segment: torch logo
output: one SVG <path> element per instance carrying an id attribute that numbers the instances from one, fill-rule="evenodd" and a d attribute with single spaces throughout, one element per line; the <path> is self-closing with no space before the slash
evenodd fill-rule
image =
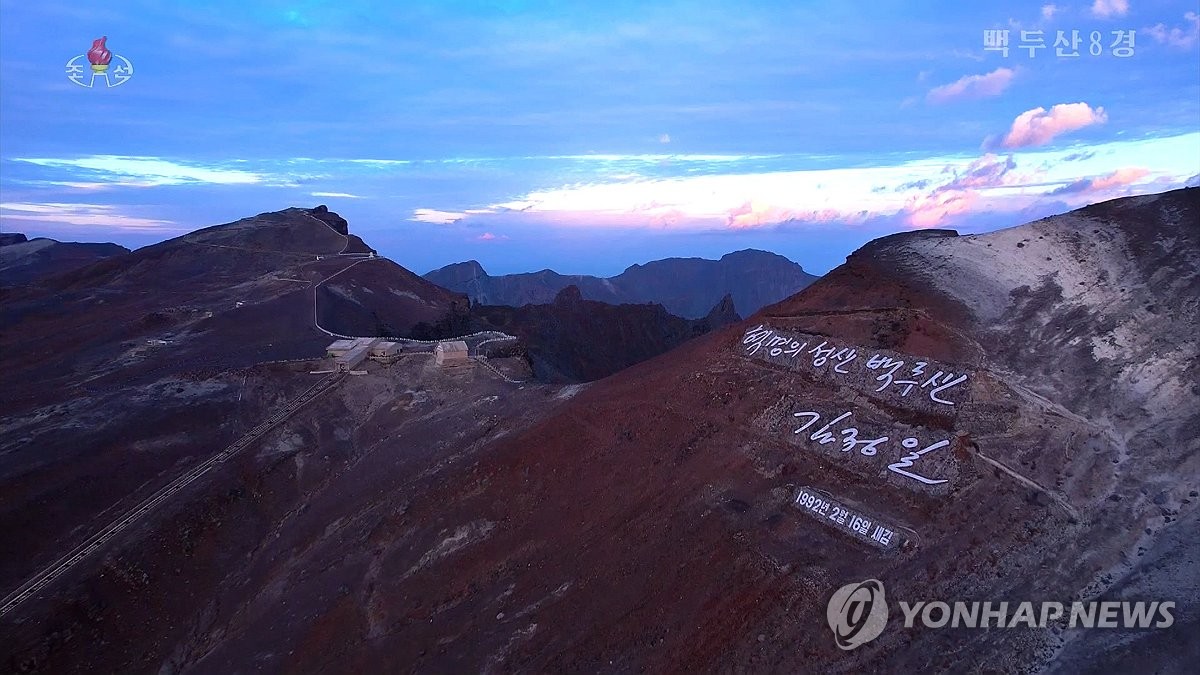
<path id="1" fill-rule="evenodd" d="M 827 619 L 830 627 L 834 634 L 836 644 L 840 649 L 849 651 L 878 637 L 886 625 L 888 613 L 883 583 L 875 579 L 869 579 L 863 582 L 847 584 L 836 591 L 831 598 L 827 606 Z"/>
<path id="2" fill-rule="evenodd" d="M 84 54 L 77 55 L 66 63 L 66 76 L 73 82 L 86 88 L 93 88 L 98 80 L 102 80 L 105 87 L 115 87 L 125 83 L 133 76 L 134 70 L 133 65 L 127 58 L 110 52 L 106 45 L 107 36 L 92 41 L 92 47 Z M 83 63 L 84 59 L 90 64 L 90 79 Z M 110 72 L 110 65 L 114 59 L 118 62 Z"/>

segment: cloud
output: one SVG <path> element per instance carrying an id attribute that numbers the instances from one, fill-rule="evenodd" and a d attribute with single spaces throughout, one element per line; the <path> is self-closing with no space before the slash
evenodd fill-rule
<path id="1" fill-rule="evenodd" d="M 133 216 L 119 211 L 117 206 L 80 203 L 60 203 L 56 202 L 44 203 L 9 202 L 0 204 L 0 219 L 96 227 L 112 230 L 138 232 L 172 232 L 185 229 L 172 221 Z"/>
<path id="2" fill-rule="evenodd" d="M 659 143 L 664 144 L 668 144 L 671 142 L 671 138 L 669 134 L 663 132 L 658 138 Z"/>
<path id="3" fill-rule="evenodd" d="M 930 195 L 912 197 L 906 204 L 904 209 L 907 213 L 907 222 L 912 226 L 918 228 L 937 227 L 949 218 L 969 211 L 978 202 L 978 194 L 969 190 L 949 190 L 945 191 L 936 191 Z"/>
<path id="4" fill-rule="evenodd" d="M 362 196 L 341 192 L 311 192 L 310 195 L 316 197 L 350 198 L 351 199 L 362 199 Z"/>
<path id="5" fill-rule="evenodd" d="M 1184 186 L 1187 187 L 1200 187 L 1200 173 L 1194 175 L 1185 181 Z"/>
<path id="6" fill-rule="evenodd" d="M 972 210 L 980 200 L 980 189 L 1006 186 L 1012 179 L 1011 172 L 1017 167 L 1013 155 L 1002 158 L 990 153 L 972 161 L 960 170 L 949 165 L 942 169 L 953 177 L 930 192 L 911 196 L 906 200 L 903 211 L 907 214 L 907 222 L 911 227 L 924 228 L 942 226 L 946 220 Z"/>
<path id="7" fill-rule="evenodd" d="M 895 155 L 878 158 L 876 164 L 815 168 L 810 156 L 782 157 L 770 163 L 714 164 L 697 173 L 693 164 L 666 163 L 650 174 L 632 170 L 616 175 L 604 171 L 571 175 L 572 180 L 526 192 L 496 195 L 497 202 L 488 205 L 452 203 L 414 213 L 414 220 L 446 224 L 462 219 L 474 229 L 463 237 L 473 238 L 483 232 L 499 233 L 516 224 L 549 230 L 627 230 L 691 232 L 723 232 L 788 228 L 877 230 L 896 227 L 971 226 L 998 214 L 1015 214 L 1044 200 L 1049 192 L 1085 177 L 1100 176 L 1128 166 L 1146 166 L 1178 183 L 1196 172 L 1193 158 L 1200 150 L 1200 131 L 1180 135 L 1055 148 L 1033 148 L 1019 152 L 993 152 L 972 157 Z M 1080 194 L 1055 200 L 1074 203 L 1087 197 Z"/>
<path id="8" fill-rule="evenodd" d="M 1185 28 L 1175 27 L 1168 28 L 1162 23 L 1143 29 L 1148 34 L 1158 43 L 1181 49 L 1188 49 L 1200 42 L 1200 14 L 1189 11 L 1183 16 L 1187 24 Z"/>
<path id="9" fill-rule="evenodd" d="M 1108 174 L 1091 178 L 1080 179 L 1069 184 L 1051 191 L 1051 195 L 1060 194 L 1085 193 L 1103 192 L 1135 183 L 1149 174 L 1149 170 L 1139 167 L 1129 167 L 1116 170 Z"/>
<path id="10" fill-rule="evenodd" d="M 1002 67 L 986 74 L 965 76 L 952 83 L 936 87 L 929 91 L 926 99 L 933 103 L 943 103 L 963 99 L 976 99 L 1000 95 L 1011 83 L 1016 71 L 1008 68 Z"/>
<path id="11" fill-rule="evenodd" d="M 1002 142 L 1003 147 L 1014 148 L 1045 145 L 1058 135 L 1096 124 L 1101 124 L 1107 122 L 1107 116 L 1103 108 L 1099 106 L 1093 110 L 1086 102 L 1066 104 L 1056 104 L 1048 112 L 1042 107 L 1035 108 L 1022 113 L 1014 120 L 1010 130 Z"/>
<path id="12" fill-rule="evenodd" d="M 410 220 L 434 224 L 445 225 L 456 223 L 469 215 L 464 212 L 458 212 L 444 211 L 432 209 L 420 208 L 414 210 Z"/>
<path id="13" fill-rule="evenodd" d="M 510 238 L 506 235 L 497 235 L 491 232 L 485 232 L 474 239 L 486 242 L 507 240 Z"/>
<path id="14" fill-rule="evenodd" d="M 1041 13 L 1042 20 L 1046 21 L 1050 20 L 1061 10 L 1056 4 L 1047 4 L 1042 6 Z"/>
<path id="15" fill-rule="evenodd" d="M 14 158 L 15 161 L 55 168 L 77 169 L 89 178 L 106 178 L 117 186 L 147 187 L 165 185 L 204 184 L 232 185 L 265 184 L 271 183 L 266 175 L 237 169 L 183 163 L 156 157 L 94 155 L 75 159 L 53 158 Z"/>
<path id="16" fill-rule="evenodd" d="M 1129 5 L 1128 0 L 1094 0 L 1091 9 L 1091 14 L 1096 17 L 1101 18 L 1107 18 L 1123 16 L 1127 14 L 1129 9 Z"/>
<path id="17" fill-rule="evenodd" d="M 959 189 L 1004 186 L 1006 175 L 1016 167 L 1015 160 L 1011 154 L 1004 158 L 1000 158 L 993 154 L 989 153 L 969 163 L 961 173 L 957 173 L 955 178 L 940 189 Z"/>

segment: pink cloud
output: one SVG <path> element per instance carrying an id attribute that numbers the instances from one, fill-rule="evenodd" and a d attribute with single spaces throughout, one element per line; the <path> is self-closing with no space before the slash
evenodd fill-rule
<path id="1" fill-rule="evenodd" d="M 485 232 L 474 238 L 478 241 L 489 242 L 507 240 L 510 238 L 506 235 L 497 235 L 491 232 Z"/>
<path id="2" fill-rule="evenodd" d="M 1128 13 L 1129 5 L 1128 0 L 1094 0 L 1091 10 L 1092 15 L 1101 18 L 1108 18 L 1116 16 L 1123 16 Z"/>
<path id="3" fill-rule="evenodd" d="M 1111 173 L 1092 178 L 1081 179 L 1054 190 L 1051 194 L 1090 193 L 1103 192 L 1135 183 L 1149 174 L 1149 170 L 1139 167 L 1128 167 L 1115 170 Z"/>
<path id="4" fill-rule="evenodd" d="M 988 153 L 971 162 L 961 172 L 948 165 L 942 172 L 952 174 L 951 178 L 928 193 L 911 197 L 906 201 L 903 211 L 910 226 L 918 228 L 938 227 L 957 216 L 972 210 L 980 202 L 980 189 L 999 187 L 1011 184 L 1015 178 L 1012 173 L 1016 166 L 1013 156 L 1002 157 Z"/>
<path id="5" fill-rule="evenodd" d="M 741 206 L 730 209 L 727 215 L 727 226 L 733 229 L 744 229 L 779 223 L 794 219 L 797 215 L 790 209 L 772 205 L 754 205 L 747 203 Z"/>
<path id="6" fill-rule="evenodd" d="M 754 209 L 750 202 L 745 202 L 740 206 L 734 207 L 728 210 L 726 221 L 727 226 L 733 228 L 745 227 L 748 224 L 743 217 L 753 213 Z"/>
<path id="7" fill-rule="evenodd" d="M 975 99 L 996 96 L 1002 93 L 1011 83 L 1015 74 L 1014 70 L 1002 67 L 986 74 L 965 76 L 952 83 L 933 88 L 927 95 L 927 100 L 933 103 L 943 103 L 963 99 Z"/>
<path id="8" fill-rule="evenodd" d="M 1183 15 L 1187 24 L 1185 28 L 1175 27 L 1168 28 L 1162 23 L 1143 29 L 1148 34 L 1158 43 L 1182 49 L 1188 49 L 1200 42 L 1200 14 L 1190 11 Z"/>
<path id="9" fill-rule="evenodd" d="M 908 212 L 908 223 L 912 226 L 918 228 L 926 228 L 937 227 L 952 217 L 969 211 L 978 200 L 978 194 L 972 190 L 940 190 L 928 195 L 911 198 L 906 205 L 904 210 Z"/>
<path id="10" fill-rule="evenodd" d="M 1040 107 L 1021 113 L 1014 121 L 1009 132 L 1002 142 L 1004 147 L 1012 148 L 1044 145 L 1059 135 L 1095 124 L 1101 124 L 1107 122 L 1107 115 L 1102 107 L 1098 107 L 1093 110 L 1086 102 L 1054 105 L 1049 111 Z"/>
<path id="11" fill-rule="evenodd" d="M 1147 169 L 1139 167 L 1131 167 L 1119 169 L 1111 173 L 1093 180 L 1092 185 L 1094 189 L 1106 189 L 1119 186 L 1127 185 L 1137 181 L 1149 174 Z"/>

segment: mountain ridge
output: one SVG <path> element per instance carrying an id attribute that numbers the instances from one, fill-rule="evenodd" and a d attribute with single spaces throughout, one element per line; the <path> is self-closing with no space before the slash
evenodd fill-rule
<path id="1" fill-rule="evenodd" d="M 12 286 L 37 283 L 54 276 L 61 275 L 111 257 L 129 253 L 129 249 L 113 243 L 87 242 L 64 242 L 45 237 L 27 238 L 23 233 L 2 233 L 0 237 L 0 284 Z"/>
<path id="2" fill-rule="evenodd" d="M 549 268 L 533 272 L 491 276 L 478 261 L 472 260 L 451 264 L 424 274 L 425 278 L 449 289 L 467 294 L 473 302 L 492 305 L 547 304 L 563 288 L 570 285 L 579 287 L 584 298 L 613 304 L 657 302 L 673 314 L 690 319 L 702 318 L 726 294 L 730 294 L 739 313 L 748 314 L 801 290 L 818 277 L 806 273 L 801 266 L 777 254 L 756 249 L 746 249 L 725 254 L 716 260 L 697 257 L 671 258 L 630 265 L 621 273 L 612 277 L 561 274 Z"/>

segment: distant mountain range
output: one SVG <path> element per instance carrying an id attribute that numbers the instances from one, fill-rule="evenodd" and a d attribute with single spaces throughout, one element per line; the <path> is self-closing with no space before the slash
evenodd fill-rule
<path id="1" fill-rule="evenodd" d="M 0 285 L 10 286 L 34 283 L 46 278 L 86 266 L 112 256 L 129 252 L 127 248 L 111 243 L 87 243 L 61 242 L 47 238 L 35 238 L 30 240 L 22 233 L 0 233 Z"/>
<path id="2" fill-rule="evenodd" d="M 814 282 L 819 277 L 806 273 L 801 266 L 782 256 L 764 251 L 749 249 L 726 254 L 719 260 L 696 258 L 670 258 L 630 267 L 617 276 L 606 278 L 584 275 L 564 275 L 548 269 L 539 272 L 494 276 L 489 276 L 480 263 L 474 260 L 450 265 L 425 274 L 424 278 L 449 290 L 468 295 L 474 304 L 519 306 L 529 304 L 549 304 L 567 286 L 577 286 L 584 299 L 616 304 L 639 303 L 659 303 L 672 314 L 689 319 L 703 318 L 726 294 L 732 297 L 734 309 L 742 316 L 748 316 L 763 307 L 793 295 Z"/>

